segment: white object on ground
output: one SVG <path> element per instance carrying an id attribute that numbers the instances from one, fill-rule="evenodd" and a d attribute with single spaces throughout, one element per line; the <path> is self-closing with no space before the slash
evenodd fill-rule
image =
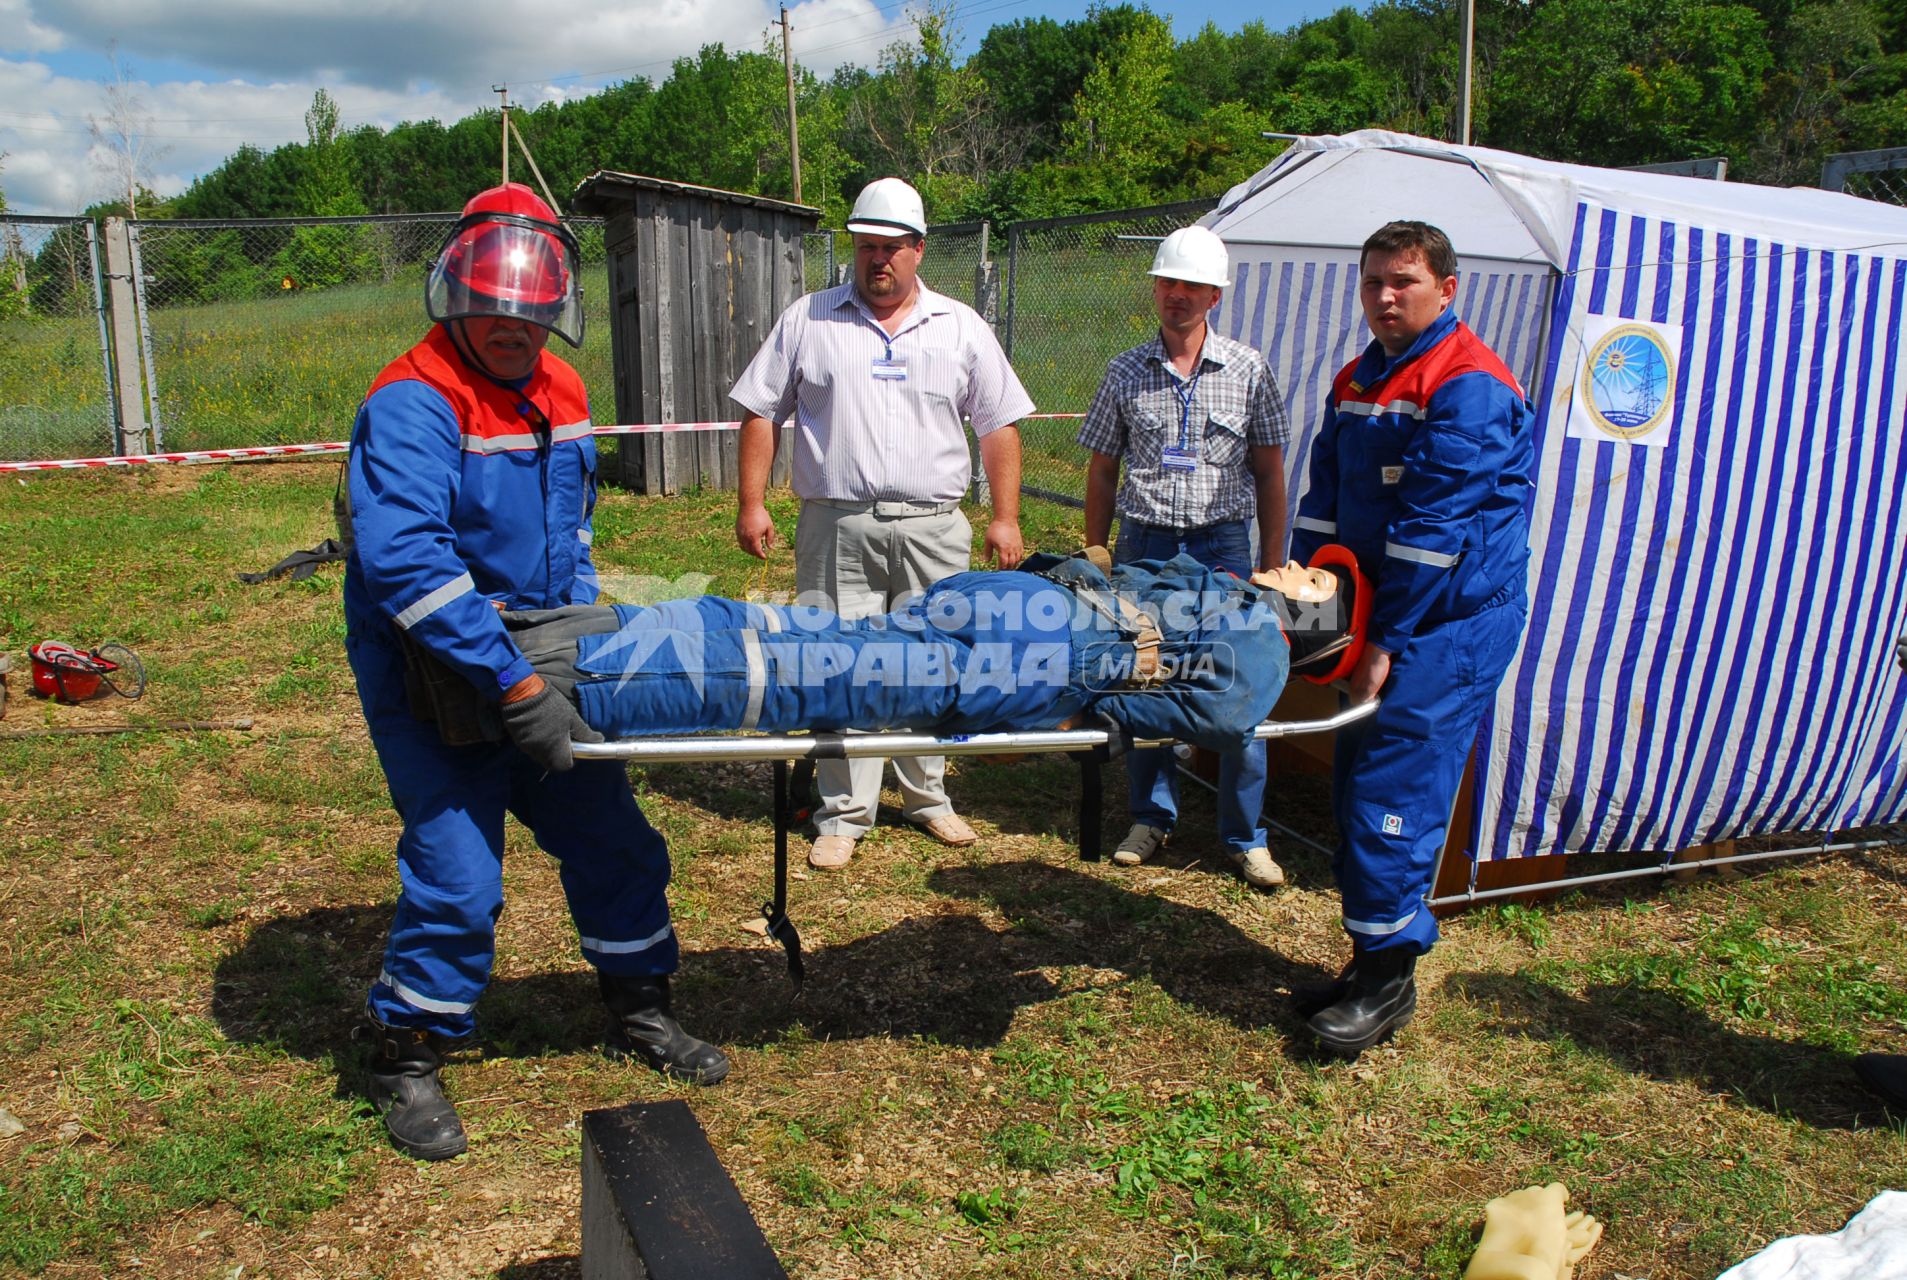
<path id="1" fill-rule="evenodd" d="M 1907 1280 L 1907 1193 L 1890 1190 L 1877 1195 L 1839 1232 L 1830 1235 L 1796 1236 L 1778 1239 L 1757 1254 L 1723 1273 L 1717 1280 Z"/>

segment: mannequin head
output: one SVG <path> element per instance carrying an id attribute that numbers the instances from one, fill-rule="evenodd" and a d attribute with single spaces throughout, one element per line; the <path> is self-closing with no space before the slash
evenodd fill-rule
<path id="1" fill-rule="evenodd" d="M 1253 573 L 1250 579 L 1254 585 L 1275 590 L 1290 599 L 1304 603 L 1322 603 L 1330 600 L 1337 594 L 1338 584 L 1336 577 L 1326 568 L 1306 568 L 1294 560 L 1288 560 L 1284 565 Z"/>

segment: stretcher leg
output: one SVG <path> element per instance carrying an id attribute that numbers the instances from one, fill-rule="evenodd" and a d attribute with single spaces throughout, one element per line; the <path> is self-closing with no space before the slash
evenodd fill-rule
<path id="1" fill-rule="evenodd" d="M 1081 778 L 1079 809 L 1079 856 L 1082 861 L 1097 862 L 1102 857 L 1103 766 L 1110 754 L 1105 746 L 1098 746 L 1086 751 L 1073 753 L 1080 766 Z"/>
<path id="2" fill-rule="evenodd" d="M 789 761 L 779 759 L 773 762 L 774 795 L 775 851 L 774 896 L 772 901 L 763 905 L 762 912 L 767 925 L 767 935 L 780 943 L 786 953 L 791 980 L 798 995 L 805 977 L 799 934 L 786 912 L 788 885 L 788 839 L 790 827 L 798 820 L 790 792 Z M 804 790 L 812 773 L 812 765 L 802 760 L 795 770 L 798 786 Z"/>

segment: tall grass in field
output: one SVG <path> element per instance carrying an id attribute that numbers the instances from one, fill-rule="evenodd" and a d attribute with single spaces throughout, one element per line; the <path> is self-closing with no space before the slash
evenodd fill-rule
<path id="1" fill-rule="evenodd" d="M 158 308 L 151 313 L 153 376 L 159 390 L 159 414 L 165 447 L 173 451 L 345 439 L 366 389 L 382 367 L 423 336 L 430 324 L 424 312 L 423 268 L 413 266 L 388 283 L 353 284 L 324 289 L 289 290 L 261 299 Z M 550 349 L 577 366 L 604 421 L 613 414 L 606 269 L 599 263 L 583 272 L 587 315 L 584 347 L 579 352 L 556 340 Z"/>
<path id="2" fill-rule="evenodd" d="M 27 314 L 0 320 L 0 458 L 16 459 L 105 454 L 113 450 L 112 411 L 96 315 L 89 311 L 76 315 Z"/>

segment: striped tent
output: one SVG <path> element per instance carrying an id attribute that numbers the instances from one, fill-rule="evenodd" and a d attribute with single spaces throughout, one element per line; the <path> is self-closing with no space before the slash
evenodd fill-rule
<path id="1" fill-rule="evenodd" d="M 1308 455 L 1332 373 L 1368 342 L 1354 288 L 1358 243 L 1389 217 L 1422 218 L 1451 233 L 1462 263 L 1457 311 L 1511 365 L 1537 408 L 1529 630 L 1482 733 L 1472 855 L 1483 860 L 1590 850 L 1671 850 L 1751 834 L 1858 827 L 1907 817 L 1907 680 L 1896 665 L 1894 641 L 1907 631 L 1907 388 L 1899 331 L 1907 321 L 1907 210 L 1832 193 L 1571 166 L 1385 132 L 1299 139 L 1274 164 L 1227 194 L 1206 221 L 1231 247 L 1234 275 L 1217 327 L 1264 350 L 1293 405 L 1292 502 L 1308 483 Z"/>

